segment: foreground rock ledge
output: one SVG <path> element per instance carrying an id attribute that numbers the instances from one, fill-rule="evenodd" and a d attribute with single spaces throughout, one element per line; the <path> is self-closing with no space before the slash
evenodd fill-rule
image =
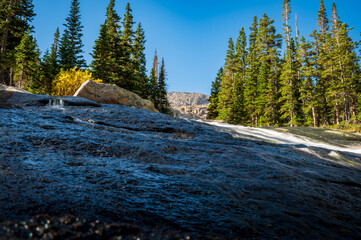
<path id="1" fill-rule="evenodd" d="M 247 139 L 244 135 L 193 121 L 175 118 L 162 114 L 116 105 L 103 104 L 99 107 L 83 106 L 67 106 L 60 108 L 33 106 L 0 110 L 0 222 L 14 221 L 14 226 L 38 214 L 46 214 L 57 217 L 69 214 L 93 222 L 97 220 L 110 223 L 126 222 L 156 231 L 160 229 L 174 230 L 182 236 L 196 236 L 191 239 L 200 239 L 207 234 L 229 239 L 361 239 L 361 169 L 339 163 L 340 159 L 351 159 L 360 163 L 361 156 L 337 151 L 337 158 L 330 154 L 331 150 L 319 148 L 310 148 L 308 153 L 295 150 L 292 146 Z M 22 234 L 19 228 L 14 234 Z"/>
<path id="2" fill-rule="evenodd" d="M 76 97 L 80 97 L 88 99 L 94 101 L 98 103 L 109 104 L 118 104 L 123 105 L 129 107 L 135 107 L 133 108 L 143 109 L 154 112 L 159 112 L 155 108 L 153 103 L 150 101 L 142 98 L 136 94 L 132 92 L 125 89 L 119 87 L 114 84 L 96 83 L 90 80 L 84 82 L 74 95 Z"/>

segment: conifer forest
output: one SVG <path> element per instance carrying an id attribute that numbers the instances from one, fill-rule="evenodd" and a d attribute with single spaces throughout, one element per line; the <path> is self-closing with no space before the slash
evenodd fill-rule
<path id="1" fill-rule="evenodd" d="M 317 25 L 312 33 L 306 37 L 301 36 L 298 30 L 297 17 L 295 13 L 295 27 L 290 26 L 290 21 L 293 16 L 290 0 L 283 0 L 282 10 L 283 34 L 277 33 L 274 25 L 274 21 L 265 14 L 260 18 L 254 17 L 249 36 L 246 36 L 243 26 L 236 41 L 229 39 L 225 62 L 223 67 L 219 69 L 217 76 L 212 85 L 208 118 L 223 120 L 231 123 L 252 126 L 326 126 L 344 124 L 355 124 L 361 122 L 361 83 L 359 42 L 353 41 L 349 34 L 351 27 L 340 19 L 338 15 L 336 4 L 333 4 L 331 13 L 327 11 L 323 0 L 320 1 L 320 6 L 317 15 Z"/>
<path id="2" fill-rule="evenodd" d="M 33 0 L 0 0 L 0 83 L 21 88 L 37 94 L 44 94 L 55 95 L 57 91 L 54 82 L 59 82 L 60 77 L 75 75 L 87 77 L 83 81 L 91 79 L 116 85 L 136 93 L 143 98 L 152 101 L 157 109 L 163 113 L 171 113 L 170 106 L 166 97 L 166 72 L 163 58 L 159 67 L 158 58 L 155 52 L 154 63 L 149 77 L 146 70 L 145 45 L 146 40 L 144 30 L 141 24 L 133 21 L 132 11 L 129 2 L 126 6 L 124 16 L 121 18 L 116 11 L 115 0 L 111 0 L 106 10 L 106 20 L 100 27 L 99 36 L 96 40 L 91 54 L 93 60 L 88 67 L 84 58 L 82 38 L 83 25 L 81 21 L 80 0 L 72 0 L 69 13 L 65 20 L 63 34 L 56 28 L 54 35 L 54 40 L 50 48 L 41 54 L 33 35 L 35 30 L 31 23 L 35 15 Z"/>

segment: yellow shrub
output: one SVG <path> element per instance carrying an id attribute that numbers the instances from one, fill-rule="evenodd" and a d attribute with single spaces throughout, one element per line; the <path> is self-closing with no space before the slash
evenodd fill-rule
<path id="1" fill-rule="evenodd" d="M 55 78 L 52 84 L 52 95 L 59 96 L 72 96 L 85 81 L 89 80 L 93 80 L 95 82 L 100 83 L 103 81 L 99 79 L 92 79 L 92 75 L 89 71 L 88 69 L 83 70 L 77 69 L 75 66 L 73 69 L 67 70 L 61 70 L 61 71 Z"/>

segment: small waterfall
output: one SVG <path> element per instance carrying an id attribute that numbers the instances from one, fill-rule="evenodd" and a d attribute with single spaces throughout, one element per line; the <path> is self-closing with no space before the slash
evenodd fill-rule
<path id="1" fill-rule="evenodd" d="M 52 98 L 54 99 L 49 99 L 49 101 L 48 106 L 54 108 L 64 108 L 64 101 L 62 99 L 58 98 Z"/>

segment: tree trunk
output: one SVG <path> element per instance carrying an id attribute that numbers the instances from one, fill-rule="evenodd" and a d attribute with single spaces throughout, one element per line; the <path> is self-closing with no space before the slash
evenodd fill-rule
<path id="1" fill-rule="evenodd" d="M 317 123 L 316 113 L 315 108 L 316 107 L 312 106 L 312 111 L 313 121 L 314 127 L 317 127 L 318 124 Z"/>
<path id="2" fill-rule="evenodd" d="M 339 104 L 337 100 L 336 102 L 336 110 L 335 108 L 336 112 L 336 124 L 339 125 L 340 123 L 340 115 Z"/>

